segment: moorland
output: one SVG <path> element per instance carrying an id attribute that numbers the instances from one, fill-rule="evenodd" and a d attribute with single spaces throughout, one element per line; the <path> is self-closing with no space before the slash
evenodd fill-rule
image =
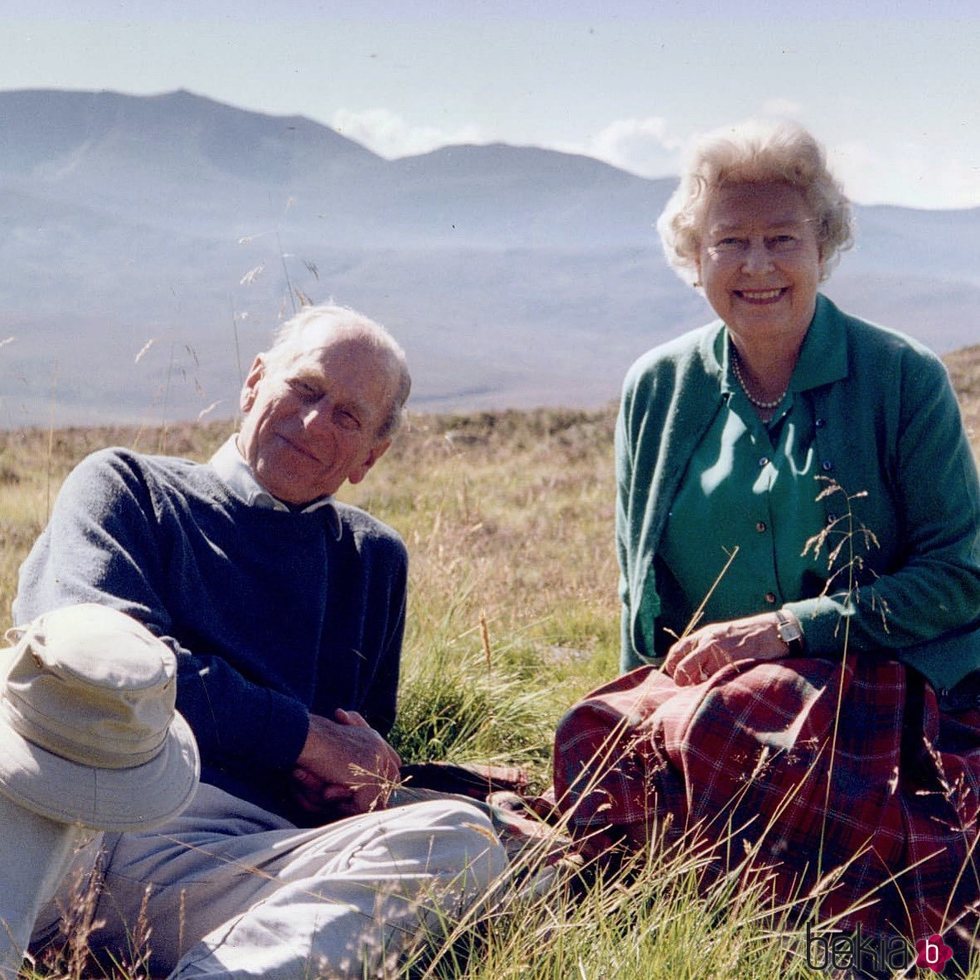
<path id="1" fill-rule="evenodd" d="M 618 607 L 613 533 L 614 489 L 612 451 L 615 407 L 594 410 L 540 410 L 411 415 L 390 452 L 365 482 L 341 494 L 399 529 L 411 555 L 410 597 L 398 720 L 392 737 L 406 762 L 434 759 L 515 763 L 525 767 L 538 789 L 548 782 L 551 734 L 561 713 L 581 694 L 615 674 L 618 655 Z M 824 975 L 803 956 L 803 921 L 790 924 L 786 910 L 765 909 L 758 893 L 726 878 L 705 895 L 697 893 L 698 857 L 675 850 L 650 856 L 625 879 L 599 879 L 587 890 L 527 898 L 466 927 L 426 966 L 419 964 L 415 973 L 441 976 L 582 978 L 809 977 Z M 235 427 L 232 420 L 151 427 L 20 429 L 0 432 L 0 627 L 8 627 L 18 566 L 46 521 L 61 482 L 80 457 L 108 444 L 205 459 Z M 980 344 L 946 356 L 975 454 L 980 455 Z M 83 976 L 76 964 L 50 963 L 39 976 Z M 138 963 L 119 970 L 128 980 L 141 975 Z"/>

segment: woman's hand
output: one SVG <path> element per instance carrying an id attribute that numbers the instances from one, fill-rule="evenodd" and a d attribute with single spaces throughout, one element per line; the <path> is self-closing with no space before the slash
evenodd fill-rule
<path id="1" fill-rule="evenodd" d="M 743 659 L 776 659 L 788 654 L 788 647 L 777 631 L 778 621 L 775 612 L 767 612 L 736 620 L 706 625 L 674 643 L 670 649 L 663 666 L 665 672 L 681 686 L 702 682 L 732 662 Z"/>

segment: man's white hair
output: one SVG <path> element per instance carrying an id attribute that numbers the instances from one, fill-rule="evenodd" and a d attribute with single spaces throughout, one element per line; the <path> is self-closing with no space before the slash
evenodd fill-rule
<path id="1" fill-rule="evenodd" d="M 327 339 L 343 338 L 361 341 L 388 358 L 394 389 L 391 401 L 377 434 L 378 439 L 389 438 L 398 430 L 404 414 L 404 407 L 411 390 L 411 378 L 403 349 L 387 330 L 377 322 L 350 308 L 331 304 L 306 306 L 290 319 L 282 324 L 276 333 L 272 346 L 262 355 L 266 366 L 273 370 L 281 367 L 293 356 L 307 350 L 309 346 L 305 337 L 306 330 L 314 325 L 324 331 Z M 324 334 L 320 332 L 317 339 L 322 341 Z"/>

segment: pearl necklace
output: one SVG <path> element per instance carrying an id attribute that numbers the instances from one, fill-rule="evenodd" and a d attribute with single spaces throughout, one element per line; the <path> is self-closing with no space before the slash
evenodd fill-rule
<path id="1" fill-rule="evenodd" d="M 773 401 L 765 401 L 758 399 L 751 393 L 741 370 L 740 357 L 736 348 L 733 343 L 730 348 L 732 353 L 732 365 L 737 380 L 748 400 L 754 407 L 766 411 L 771 411 L 778 407 L 785 397 L 788 390 L 788 385 Z"/>

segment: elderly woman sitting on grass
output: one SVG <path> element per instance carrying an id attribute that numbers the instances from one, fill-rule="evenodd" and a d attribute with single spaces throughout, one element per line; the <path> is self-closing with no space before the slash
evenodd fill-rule
<path id="1" fill-rule="evenodd" d="M 817 291 L 842 249 L 850 244 L 850 209 L 815 140 L 799 127 L 748 125 L 703 140 L 658 224 L 666 254 L 680 275 L 702 291 L 719 320 L 645 353 L 627 373 L 617 431 L 617 538 L 621 572 L 623 676 L 594 692 L 565 716 L 557 734 L 554 788 L 578 835 L 640 846 L 662 831 L 669 839 L 685 833 L 715 849 L 711 868 L 734 867 L 766 876 L 776 902 L 819 896 L 818 917 L 841 928 L 914 941 L 939 935 L 955 949 L 963 967 L 978 929 L 977 813 L 980 796 L 980 501 L 976 468 L 944 366 L 932 353 L 905 336 L 847 315 Z"/>

